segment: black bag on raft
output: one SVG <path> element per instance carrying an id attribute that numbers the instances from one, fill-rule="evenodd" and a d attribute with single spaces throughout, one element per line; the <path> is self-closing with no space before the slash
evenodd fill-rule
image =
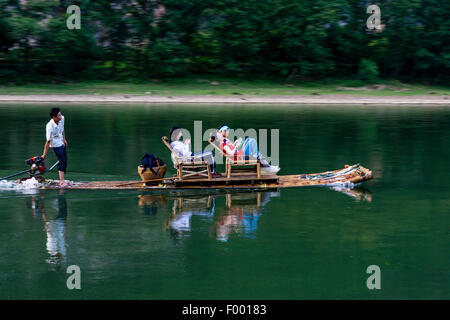
<path id="1" fill-rule="evenodd" d="M 157 175 L 160 169 L 160 167 L 164 165 L 164 161 L 159 158 L 158 158 L 154 156 L 156 155 L 147 153 L 142 157 L 141 161 L 141 165 L 143 168 L 141 173 L 146 172 L 144 171 L 148 168 L 156 175 Z M 153 168 L 155 167 L 158 167 L 157 171 L 155 172 Z"/>

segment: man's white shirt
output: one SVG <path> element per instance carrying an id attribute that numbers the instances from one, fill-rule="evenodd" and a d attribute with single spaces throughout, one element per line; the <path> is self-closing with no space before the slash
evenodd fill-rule
<path id="1" fill-rule="evenodd" d="M 170 144 L 172 148 L 175 151 L 179 157 L 190 157 L 191 155 L 190 146 L 180 141 L 174 141 Z"/>
<path id="2" fill-rule="evenodd" d="M 178 157 L 181 157 L 183 161 L 188 161 L 186 160 L 191 159 L 191 155 L 190 146 L 180 141 L 174 141 L 170 143 L 170 145 L 175 153 L 176 153 Z M 174 168 L 177 168 L 177 161 L 173 153 L 171 156 L 172 161 L 174 165 Z"/>
<path id="3" fill-rule="evenodd" d="M 50 147 L 55 148 L 64 145 L 63 135 L 62 134 L 64 130 L 64 116 L 62 116 L 62 118 L 57 125 L 52 118 L 47 124 L 46 127 L 46 137 L 47 141 L 50 141 Z"/>

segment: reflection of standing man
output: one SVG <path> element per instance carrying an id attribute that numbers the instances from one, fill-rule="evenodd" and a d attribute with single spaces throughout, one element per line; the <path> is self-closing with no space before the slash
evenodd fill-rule
<path id="1" fill-rule="evenodd" d="M 47 243 L 47 249 L 49 253 L 53 256 L 60 255 L 65 256 L 65 233 L 67 213 L 67 207 L 66 200 L 64 194 L 58 196 L 58 216 L 54 219 L 46 221 Z"/>
<path id="2" fill-rule="evenodd" d="M 65 258 L 66 254 L 66 245 L 65 236 L 66 230 L 67 210 L 67 206 L 66 199 L 64 193 L 58 195 L 57 203 L 58 201 L 58 208 L 57 206 L 58 216 L 54 219 L 47 220 L 47 217 L 43 217 L 45 224 L 45 230 L 47 237 L 46 248 L 51 257 L 46 261 L 52 264 L 57 263 L 61 261 Z"/>
<path id="3" fill-rule="evenodd" d="M 44 203 L 44 194 L 42 193 L 32 197 L 32 209 L 33 217 L 36 218 L 41 217 L 44 222 L 44 230 L 46 234 L 46 247 L 47 251 L 50 256 L 46 261 L 48 263 L 52 265 L 56 265 L 65 260 L 66 254 L 66 247 L 67 247 L 65 238 L 67 225 L 67 204 L 64 192 L 64 190 L 60 190 L 55 204 L 58 204 L 55 207 L 57 214 L 56 218 L 52 218 L 48 217 L 46 211 Z"/>
<path id="4" fill-rule="evenodd" d="M 50 110 L 50 120 L 46 126 L 46 142 L 44 147 L 44 151 L 41 157 L 44 159 L 47 154 L 49 146 L 52 148 L 59 162 L 58 165 L 58 170 L 60 181 L 60 187 L 65 187 L 66 185 L 64 178 L 67 166 L 67 157 L 66 152 L 67 142 L 65 137 L 64 122 L 64 116 L 61 115 L 60 108 L 55 107 Z"/>

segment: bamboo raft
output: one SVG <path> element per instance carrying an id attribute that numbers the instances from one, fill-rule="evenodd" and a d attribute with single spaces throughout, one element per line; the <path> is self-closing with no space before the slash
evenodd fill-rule
<path id="1" fill-rule="evenodd" d="M 225 177 L 221 177 L 210 179 L 199 177 L 200 178 L 179 179 L 175 177 L 160 179 L 156 179 L 145 181 L 107 181 L 85 182 L 73 182 L 64 189 L 104 189 L 108 190 L 121 189 L 153 190 L 178 189 L 270 189 L 287 188 L 311 186 L 352 186 L 363 182 L 372 179 L 373 175 L 372 171 L 357 164 L 350 166 L 346 165 L 343 169 L 312 174 L 280 175 L 262 175 L 259 177 L 253 173 L 243 172 L 233 175 L 229 178 Z M 51 182 L 42 184 L 41 189 L 59 189 L 58 182 Z"/>

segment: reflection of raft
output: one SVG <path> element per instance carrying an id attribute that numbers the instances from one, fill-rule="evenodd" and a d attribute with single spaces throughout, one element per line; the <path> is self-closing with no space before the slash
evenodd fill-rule
<path id="1" fill-rule="evenodd" d="M 196 178 L 179 180 L 175 178 L 157 179 L 144 182 L 142 181 L 109 181 L 87 182 L 75 182 L 68 186 L 67 189 L 130 189 L 153 190 L 176 189 L 234 189 L 238 188 L 251 189 L 258 189 L 281 188 L 311 186 L 345 186 L 350 187 L 361 182 L 372 179 L 373 175 L 371 170 L 357 164 L 352 166 L 346 166 L 342 169 L 314 174 L 288 175 L 280 176 L 262 176 L 258 179 L 255 174 L 247 173 L 241 173 L 228 179 L 224 177 L 210 179 L 200 178 Z M 42 188 L 58 188 L 57 183 L 50 183 Z"/>

